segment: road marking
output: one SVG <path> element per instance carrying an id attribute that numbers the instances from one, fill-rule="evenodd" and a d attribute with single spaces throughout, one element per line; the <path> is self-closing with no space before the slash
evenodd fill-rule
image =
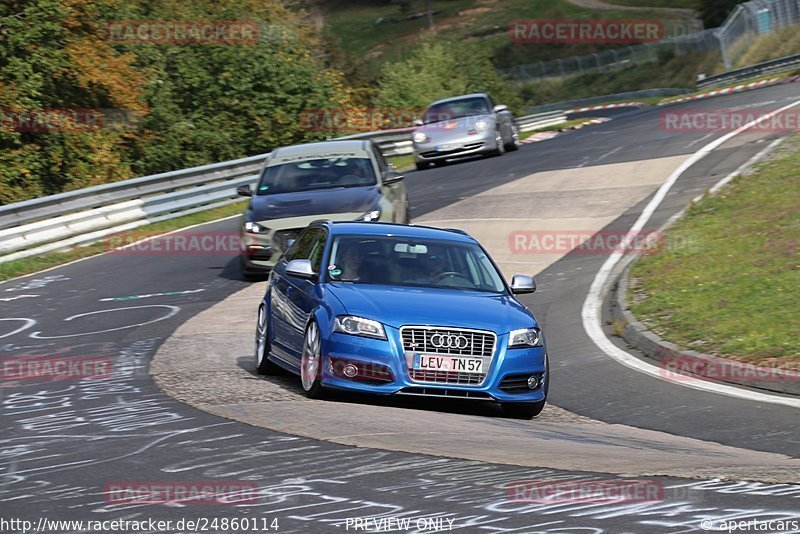
<path id="1" fill-rule="evenodd" d="M 714 135 L 713 133 L 707 133 L 707 134 L 699 138 L 692 141 L 683 148 L 689 148 L 698 143 L 703 141 L 708 138 Z"/>
<path id="2" fill-rule="evenodd" d="M 140 306 L 135 306 L 102 310 L 78 314 L 65 318 L 64 321 L 68 322 L 81 317 L 98 314 L 124 310 L 151 308 L 167 308 L 169 311 L 163 316 L 144 322 L 104 330 L 56 336 L 42 336 L 40 331 L 31 333 L 29 337 L 36 339 L 56 339 L 81 336 L 99 334 L 131 328 L 143 326 L 171 318 L 179 312 L 181 308 L 177 306 L 167 305 L 144 305 Z"/>
<path id="3" fill-rule="evenodd" d="M 34 319 L 26 318 L 0 318 L 0 321 L 22 321 L 26 323 L 24 325 L 8 333 L 0 335 L 0 339 L 11 336 L 24 330 L 36 324 L 36 322 Z"/>
<path id="4" fill-rule="evenodd" d="M 0 281 L 0 286 L 9 283 L 31 276 L 40 274 L 71 265 L 94 258 L 115 252 L 123 248 L 127 248 L 135 246 L 140 243 L 154 239 L 181 232 L 201 226 L 212 224 L 234 218 L 241 217 L 241 214 L 236 214 L 209 221 L 195 224 L 153 236 L 150 236 L 139 241 L 134 242 L 117 249 L 96 254 L 53 266 L 48 268 L 14 277 L 7 280 Z M 147 225 L 143 225 L 145 228 Z M 10 289 L 6 289 L 8 292 Z"/>
<path id="5" fill-rule="evenodd" d="M 40 296 L 41 295 L 31 294 L 22 294 L 24 295 L 20 295 L 12 297 L 4 298 L 0 298 L 0 302 L 7 302 L 25 298 L 35 298 Z"/>
<path id="6" fill-rule="evenodd" d="M 601 326 L 601 314 L 604 289 L 614 268 L 621 259 L 620 255 L 610 255 L 596 274 L 586 298 L 581 312 L 583 326 L 587 334 L 599 348 L 615 361 L 630 368 L 661 380 L 685 387 L 745 399 L 800 408 L 800 399 L 785 397 L 748 390 L 733 386 L 703 381 L 689 383 L 670 380 L 664 377 L 661 368 L 641 360 L 618 347 L 609 340 Z M 668 178 L 658 190 L 629 231 L 629 236 L 641 231 L 679 177 L 693 165 L 718 147 L 737 135 L 751 128 L 764 118 L 768 118 L 800 104 L 800 99 L 792 103 L 762 116 L 723 136 L 707 144 L 684 161 Z"/>
<path id="7" fill-rule="evenodd" d="M 603 160 L 621 150 L 622 150 L 623 146 L 620 146 L 616 148 L 598 157 L 598 158 L 594 161 L 599 162 Z"/>
<path id="8" fill-rule="evenodd" d="M 99 299 L 100 302 L 115 301 L 123 301 L 138 300 L 152 297 L 165 296 L 175 296 L 198 293 L 206 290 L 201 288 L 202 289 L 176 291 L 148 294 L 134 295 L 118 297 L 111 297 Z"/>

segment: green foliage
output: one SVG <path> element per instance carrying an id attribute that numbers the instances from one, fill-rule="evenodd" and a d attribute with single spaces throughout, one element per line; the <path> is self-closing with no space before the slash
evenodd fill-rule
<path id="1" fill-rule="evenodd" d="M 0 204 L 116 180 L 266 152 L 279 145 L 318 139 L 325 134 L 304 130 L 299 116 L 303 110 L 348 105 L 349 96 L 340 74 L 326 67 L 322 44 L 301 14 L 286 10 L 278 0 L 246 0 L 233 3 L 208 1 L 29 0 L 4 2 L 0 7 L 0 107 L 7 116 L 47 110 L 110 110 L 127 120 L 115 127 L 106 122 L 98 128 L 61 128 L 33 131 L 18 128 L 9 120 L 0 123 Z M 162 44 L 116 43 L 106 38 L 109 23 L 133 20 L 257 21 L 260 30 L 257 41 L 222 44 Z"/>
<path id="2" fill-rule="evenodd" d="M 378 106 L 398 108 L 424 108 L 432 101 L 442 98 L 476 92 L 487 92 L 498 102 L 508 105 L 511 109 L 518 112 L 521 107 L 521 100 L 510 84 L 498 76 L 489 58 L 480 54 L 480 50 L 469 44 L 443 41 L 435 42 L 429 39 L 416 48 L 408 59 L 385 64 L 377 100 Z"/>
<path id="3" fill-rule="evenodd" d="M 662 247 L 638 259 L 631 271 L 632 289 L 637 295 L 631 310 L 659 334 L 683 347 L 737 359 L 764 363 L 800 360 L 800 351 L 797 340 L 800 333 L 800 300 L 796 297 L 800 284 L 800 177 L 796 171 L 800 161 L 800 139 L 794 137 L 780 153 L 750 176 L 737 178 L 716 196 L 708 198 L 690 208 L 685 216 L 665 233 Z"/>

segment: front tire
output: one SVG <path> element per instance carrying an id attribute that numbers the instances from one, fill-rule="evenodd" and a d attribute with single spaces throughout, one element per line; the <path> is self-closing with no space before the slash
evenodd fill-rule
<path id="1" fill-rule="evenodd" d="M 268 320 L 265 305 L 260 305 L 258 313 L 258 320 L 256 333 L 255 356 L 255 363 L 258 374 L 263 375 L 274 375 L 282 373 L 282 369 L 276 364 L 268 359 L 270 348 L 268 333 Z"/>
<path id="2" fill-rule="evenodd" d="M 505 149 L 505 145 L 503 141 L 502 135 L 499 130 L 496 133 L 496 148 L 488 153 L 491 156 L 500 156 L 504 154 L 506 150 Z"/>
<path id="3" fill-rule="evenodd" d="M 324 389 L 321 384 L 322 362 L 321 347 L 319 329 L 315 321 L 311 321 L 308 326 L 304 338 L 300 369 L 301 383 L 306 396 L 315 399 L 324 397 Z"/>
<path id="4" fill-rule="evenodd" d="M 519 140 L 519 135 L 518 130 L 515 125 L 512 130 L 512 134 L 511 143 L 505 146 L 506 151 L 509 152 L 518 150 L 520 145 Z"/>
<path id="5" fill-rule="evenodd" d="M 415 164 L 417 170 L 419 171 L 426 170 L 432 165 L 428 162 L 416 161 Z"/>

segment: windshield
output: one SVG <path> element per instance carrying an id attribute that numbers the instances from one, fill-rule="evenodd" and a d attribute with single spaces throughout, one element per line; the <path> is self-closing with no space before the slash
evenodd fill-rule
<path id="1" fill-rule="evenodd" d="M 468 116 L 481 115 L 486 114 L 491 112 L 488 101 L 484 98 L 480 97 L 474 97 L 444 102 L 431 106 L 426 112 L 423 119 L 423 123 L 434 123 Z"/>
<path id="2" fill-rule="evenodd" d="M 262 175 L 257 188 L 257 195 L 263 195 L 323 189 L 367 186 L 376 185 L 376 178 L 371 159 L 364 157 L 338 157 L 340 158 L 307 159 L 267 167 Z"/>
<path id="3" fill-rule="evenodd" d="M 499 293 L 506 292 L 503 279 L 482 248 L 476 244 L 417 238 L 381 236 L 344 236 L 335 238 L 327 270 L 329 281 L 359 284 L 376 284 L 398 286 L 430 287 Z"/>

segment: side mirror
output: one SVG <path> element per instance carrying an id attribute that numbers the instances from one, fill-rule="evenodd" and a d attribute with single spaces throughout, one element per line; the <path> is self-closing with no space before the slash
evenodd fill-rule
<path id="1" fill-rule="evenodd" d="M 253 193 L 253 192 L 250 185 L 246 184 L 238 187 L 237 187 L 236 191 L 239 196 L 252 197 Z"/>
<path id="2" fill-rule="evenodd" d="M 415 119 L 414 121 L 413 119 L 412 125 L 415 127 L 423 126 L 423 121 L 420 119 Z"/>
<path id="3" fill-rule="evenodd" d="M 495 105 L 493 109 L 493 112 L 498 113 L 509 110 L 507 109 L 509 108 L 505 105 L 500 104 L 496 105 Z"/>
<path id="4" fill-rule="evenodd" d="M 516 274 L 512 277 L 511 290 L 513 294 L 528 294 L 536 291 L 536 284 L 532 276 Z"/>
<path id="5" fill-rule="evenodd" d="M 314 272 L 310 261 L 306 259 L 296 259 L 288 262 L 285 271 L 287 275 L 309 280 L 316 277 L 316 273 Z"/>
<path id="6" fill-rule="evenodd" d="M 396 183 L 401 181 L 404 179 L 404 175 L 400 174 L 393 170 L 386 174 L 383 180 L 384 185 L 388 185 Z"/>

